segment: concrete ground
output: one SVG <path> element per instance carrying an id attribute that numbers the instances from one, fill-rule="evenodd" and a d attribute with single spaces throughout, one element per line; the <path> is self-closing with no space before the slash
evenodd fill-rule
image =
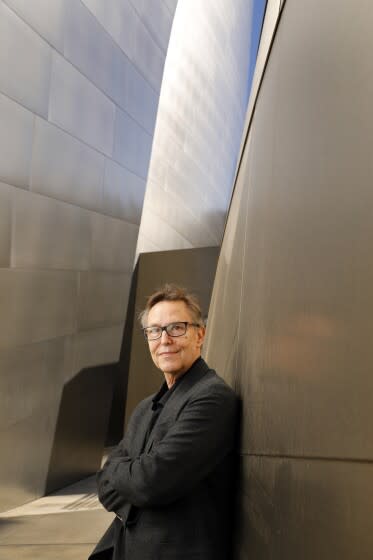
<path id="1" fill-rule="evenodd" d="M 91 477 L 50 495 L 15 509 L 0 514 L 0 560 L 85 560 L 99 539 L 113 519 L 113 515 L 105 511 L 99 503 L 95 491 L 95 478 Z"/>

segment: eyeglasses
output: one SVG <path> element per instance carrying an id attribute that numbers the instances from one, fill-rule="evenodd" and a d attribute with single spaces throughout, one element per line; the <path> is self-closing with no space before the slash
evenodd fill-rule
<path id="1" fill-rule="evenodd" d="M 183 336 L 186 332 L 188 326 L 200 327 L 200 325 L 196 323 L 184 322 L 174 322 L 169 324 L 162 327 L 160 326 L 155 326 L 145 327 L 142 329 L 146 340 L 151 341 L 161 338 L 163 331 L 166 331 L 167 335 L 172 337 L 176 337 Z"/>

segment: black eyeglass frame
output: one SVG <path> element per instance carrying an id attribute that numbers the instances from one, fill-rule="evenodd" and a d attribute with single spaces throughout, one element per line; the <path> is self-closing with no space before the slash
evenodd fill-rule
<path id="1" fill-rule="evenodd" d="M 145 340 L 150 341 L 158 340 L 162 337 L 163 331 L 166 331 L 167 335 L 174 338 L 185 335 L 187 331 L 188 326 L 202 327 L 200 326 L 203 326 L 197 323 L 193 323 L 186 321 L 175 321 L 171 323 L 162 327 L 161 326 L 147 327 L 143 327 L 142 329 L 144 336 Z M 180 334 L 176 335 L 171 334 L 168 332 L 168 328 L 174 325 L 180 325 L 178 324 L 183 324 L 185 328 L 184 332 Z M 157 328 L 161 329 L 160 333 L 158 337 L 149 339 L 147 336 L 147 329 Z"/>

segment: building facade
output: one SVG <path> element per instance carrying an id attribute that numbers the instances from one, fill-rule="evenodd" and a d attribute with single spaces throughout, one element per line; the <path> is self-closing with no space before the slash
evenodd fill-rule
<path id="1" fill-rule="evenodd" d="M 141 250 L 166 249 L 188 246 L 217 245 L 221 236 L 235 168 L 247 101 L 252 3 L 239 0 L 233 10 L 229 0 L 199 2 L 187 0 L 53 0 L 0 0 L 0 212 L 0 340 L 1 448 L 7 451 L 0 467 L 2 510 L 43 495 L 51 466 L 62 451 L 56 443 L 66 395 L 74 389 L 79 397 L 87 380 L 79 387 L 80 371 L 118 360 L 138 235 L 141 228 Z M 184 216 L 181 229 L 175 226 L 175 216 Z M 74 432 L 77 447 L 85 445 Z M 160 204 L 168 211 L 160 216 Z M 163 69 L 167 59 L 167 71 L 163 80 Z M 103 446 L 102 438 L 92 445 Z M 146 189 L 150 194 L 143 205 Z M 150 158 L 152 173 L 148 175 Z"/>
<path id="2" fill-rule="evenodd" d="M 141 214 L 163 70 L 176 3 L 172 0 L 155 0 L 151 2 L 76 0 L 1 0 L 0 6 L 0 332 L 1 445 L 5 458 L 0 465 L 1 509 L 30 500 L 44 492 L 63 389 L 82 368 L 117 360 L 119 352 Z"/>

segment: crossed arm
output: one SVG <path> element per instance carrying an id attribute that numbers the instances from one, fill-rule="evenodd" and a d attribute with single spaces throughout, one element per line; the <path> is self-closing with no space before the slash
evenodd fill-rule
<path id="1" fill-rule="evenodd" d="M 127 503 L 139 507 L 146 507 L 164 505 L 175 501 L 184 495 L 215 468 L 233 448 L 237 413 L 237 401 L 233 394 L 224 385 L 212 388 L 210 393 L 200 395 L 190 400 L 185 406 L 176 421 L 161 440 L 155 442 L 150 452 L 132 458 L 126 447 L 126 438 L 114 451 L 98 475 L 99 498 L 104 507 L 110 511 L 120 511 Z"/>

